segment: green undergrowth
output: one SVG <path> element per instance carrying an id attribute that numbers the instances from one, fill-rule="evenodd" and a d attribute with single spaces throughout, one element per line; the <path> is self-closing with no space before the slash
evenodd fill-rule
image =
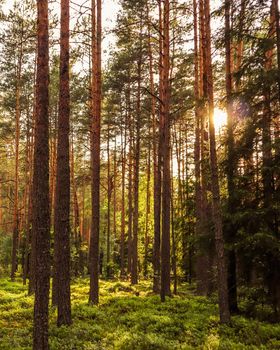
<path id="1" fill-rule="evenodd" d="M 280 349 L 280 325 L 262 322 L 238 316 L 233 316 L 231 326 L 223 326 L 218 323 L 218 308 L 213 300 L 195 296 L 187 286 L 182 286 L 179 291 L 179 295 L 168 299 L 165 303 L 161 303 L 158 296 L 151 293 L 151 285 L 147 282 L 142 282 L 136 287 L 132 287 L 129 283 L 112 281 L 108 282 L 100 281 L 100 306 L 88 306 L 89 279 L 82 279 L 74 281 L 71 289 L 72 299 L 73 324 L 69 327 L 57 327 L 55 322 L 56 318 L 56 312 L 55 308 L 50 308 L 50 350 L 91 350 L 130 349 L 141 350 L 156 349 L 160 350 L 191 349 L 225 349 Z M 20 280 L 13 283 L 6 279 L 0 279 L 0 350 L 8 350 L 31 349 L 32 341 L 32 329 L 33 297 L 27 296 L 26 287 L 22 286 Z"/>

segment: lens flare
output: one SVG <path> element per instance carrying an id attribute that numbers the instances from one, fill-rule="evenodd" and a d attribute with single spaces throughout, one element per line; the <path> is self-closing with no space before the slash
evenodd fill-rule
<path id="1" fill-rule="evenodd" d="M 214 113 L 214 122 L 215 130 L 218 132 L 224 127 L 227 125 L 227 115 L 225 111 L 218 108 L 215 108 Z"/>

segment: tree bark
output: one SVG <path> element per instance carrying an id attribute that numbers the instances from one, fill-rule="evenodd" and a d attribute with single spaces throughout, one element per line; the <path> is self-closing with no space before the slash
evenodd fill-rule
<path id="1" fill-rule="evenodd" d="M 236 164 L 234 152 L 234 126 L 232 106 L 233 103 L 232 98 L 233 81 L 232 76 L 232 56 L 231 33 L 231 25 L 230 21 L 231 7 L 231 0 L 225 0 L 225 40 L 226 62 L 226 99 L 227 121 L 227 174 L 228 196 L 228 213 L 231 215 L 235 215 L 237 204 L 235 199 L 236 193 L 234 178 L 236 169 Z M 237 229 L 233 222 L 234 220 L 230 221 L 227 236 L 227 240 L 231 245 L 228 252 L 228 295 L 230 312 L 235 314 L 238 310 L 237 297 L 236 257 L 236 253 L 234 248 L 234 244 L 236 239 L 236 233 Z"/>
<path id="2" fill-rule="evenodd" d="M 161 301 L 165 301 L 165 296 L 171 296 L 170 287 L 170 216 L 171 194 L 170 160 L 170 92 L 170 83 L 169 79 L 170 69 L 170 59 L 169 55 L 170 45 L 169 38 L 170 16 L 170 8 L 169 0 L 164 0 L 163 27 L 163 57 L 162 64 L 163 62 L 162 77 L 162 98 L 163 128 L 163 139 L 162 143 L 163 149 L 163 171 L 162 194 L 162 233 L 161 256 Z"/>
<path id="3" fill-rule="evenodd" d="M 69 0 L 61 0 L 61 18 L 60 41 L 60 71 L 59 94 L 58 138 L 57 149 L 57 154 L 56 187 L 54 219 L 55 245 L 54 260 L 56 279 L 57 307 L 58 305 L 57 324 L 58 326 L 71 324 L 70 278 L 70 184 L 70 161 L 69 157 L 70 151 L 69 141 L 70 125 L 70 99 L 69 76 L 69 33 L 70 13 Z"/>
<path id="4" fill-rule="evenodd" d="M 156 294 L 160 292 L 160 276 L 161 272 L 160 268 L 161 264 L 160 260 L 161 256 L 160 250 L 161 242 L 161 200 L 162 166 L 162 130 L 163 126 L 162 109 L 162 61 L 163 53 L 162 36 L 163 38 L 162 29 L 162 9 L 161 0 L 158 0 L 159 22 L 159 78 L 159 123 L 157 135 L 156 134 L 156 118 L 154 118 L 153 128 L 154 142 L 153 146 L 154 156 L 154 236 L 153 259 L 154 278 L 153 279 L 153 290 Z"/>
<path id="5" fill-rule="evenodd" d="M 106 272 L 107 278 L 111 278 L 111 268 L 110 264 L 111 258 L 111 197 L 113 186 L 112 181 L 111 170 L 110 149 L 110 122 L 108 119 L 107 140 L 107 231 L 106 252 Z"/>
<path id="6" fill-rule="evenodd" d="M 90 286 L 89 303 L 98 304 L 99 300 L 99 242 L 100 220 L 100 134 L 101 112 L 101 52 L 102 30 L 102 9 L 101 0 L 97 0 L 96 13 L 95 12 L 95 0 L 92 0 L 92 47 L 93 51 L 92 58 L 92 86 L 91 95 L 92 99 L 91 114 L 92 121 L 91 138 L 91 164 L 92 176 L 91 180 L 92 206 L 92 220 L 90 246 Z"/>
<path id="7" fill-rule="evenodd" d="M 220 199 L 220 193 L 218 171 L 214 121 L 214 105 L 213 82 L 211 52 L 211 38 L 210 15 L 210 9 L 209 0 L 205 0 L 205 17 L 206 39 L 206 48 L 207 56 L 206 65 L 207 93 L 208 101 L 209 123 L 210 160 L 211 172 L 212 201 L 213 211 L 213 219 L 215 230 L 215 240 L 217 257 L 218 279 L 218 294 L 220 318 L 221 323 L 230 323 L 230 315 L 228 301 L 227 272 L 226 268 L 223 233 L 222 217 Z"/>
<path id="8" fill-rule="evenodd" d="M 34 263 L 35 283 L 34 322 L 33 345 L 33 350 L 48 350 L 48 314 L 49 298 L 50 276 L 50 222 L 49 199 L 49 122 L 48 117 L 49 95 L 48 87 L 49 85 L 49 53 L 48 30 L 48 0 L 41 0 L 37 2 L 38 19 L 37 24 L 37 39 L 38 43 L 36 97 L 36 111 L 35 134 L 34 157 L 33 182 L 32 205 L 32 239 L 34 240 L 35 258 Z"/>
<path id="9" fill-rule="evenodd" d="M 134 187 L 133 191 L 134 197 L 133 225 L 132 253 L 131 276 L 131 281 L 132 285 L 138 284 L 138 238 L 139 216 L 139 181 L 140 159 L 140 139 L 141 117 L 141 90 L 142 68 L 142 32 L 143 28 L 142 23 L 142 19 L 140 19 L 140 37 L 139 58 L 137 64 L 137 90 L 136 113 L 136 132 L 135 139 L 134 162 Z"/>
<path id="10" fill-rule="evenodd" d="M 122 196 L 121 207 L 121 234 L 120 247 L 121 269 L 120 277 L 123 279 L 125 278 L 125 208 L 126 204 L 125 197 L 125 189 L 126 161 L 125 162 L 126 155 L 126 150 L 127 134 L 127 130 L 125 126 L 124 136 L 124 140 L 123 137 L 123 128 L 121 129 L 121 133 L 122 155 L 122 186 L 121 184 L 122 189 L 121 196 Z M 127 120 L 127 114 L 126 116 L 126 122 Z"/>
<path id="11" fill-rule="evenodd" d="M 11 280 L 14 281 L 17 268 L 17 256 L 19 241 L 19 211 L 18 204 L 19 180 L 19 153 L 20 131 L 20 127 L 21 107 L 20 103 L 21 95 L 21 74 L 22 70 L 23 50 L 23 20 L 22 22 L 21 29 L 20 42 L 18 62 L 17 66 L 16 83 L 16 108 L 15 112 L 16 116 L 15 135 L 15 176 L 14 199 L 13 226 L 12 256 L 11 271 Z"/>

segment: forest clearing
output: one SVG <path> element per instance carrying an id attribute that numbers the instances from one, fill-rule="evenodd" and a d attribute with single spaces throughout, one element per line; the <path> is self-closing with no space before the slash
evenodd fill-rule
<path id="1" fill-rule="evenodd" d="M 278 0 L 18 0 L 0 1 L 0 350 L 127 349 L 280 349 L 280 70 L 280 29 Z"/>

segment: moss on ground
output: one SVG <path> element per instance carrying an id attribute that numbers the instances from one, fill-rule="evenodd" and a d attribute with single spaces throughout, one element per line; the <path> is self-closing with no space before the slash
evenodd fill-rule
<path id="1" fill-rule="evenodd" d="M 250 350 L 261 349 L 280 349 L 280 325 L 267 323 L 245 318 L 240 316 L 233 316 L 231 326 L 223 326 L 219 324 L 217 306 L 213 300 L 195 296 L 185 285 L 181 287 L 179 295 L 169 299 L 165 303 L 161 303 L 158 296 L 153 295 L 150 291 L 151 287 L 148 282 L 143 282 L 136 287 L 131 287 L 127 282 L 100 282 L 100 306 L 88 306 L 89 282 L 87 278 L 74 281 L 71 288 L 72 294 L 73 322 L 72 326 L 57 328 L 56 323 L 56 310 L 50 307 L 50 350 L 109 350 L 113 349 L 132 350 L 177 350 L 200 349 L 204 350 L 217 349 L 225 350 L 230 349 Z M 20 280 L 13 283 L 6 279 L 0 279 L 0 350 L 16 350 L 31 349 L 32 341 L 32 326 L 33 298 L 28 296 L 26 288 L 22 285 Z"/>

